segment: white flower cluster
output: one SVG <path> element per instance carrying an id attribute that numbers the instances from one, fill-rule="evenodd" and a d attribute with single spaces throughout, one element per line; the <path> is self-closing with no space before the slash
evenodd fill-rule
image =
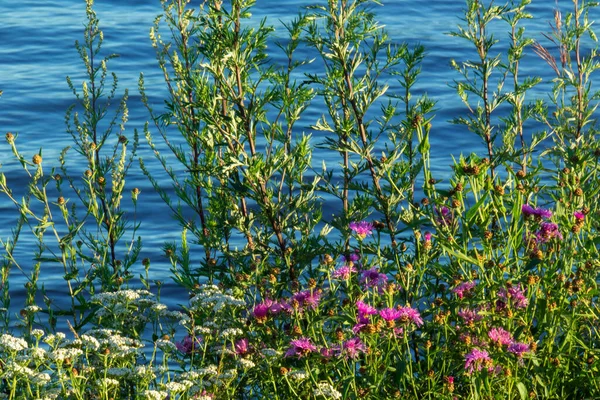
<path id="1" fill-rule="evenodd" d="M 145 390 L 143 394 L 144 394 L 145 398 L 149 400 L 163 400 L 169 396 L 170 395 L 166 392 L 162 391 L 150 390 Z"/>
<path id="2" fill-rule="evenodd" d="M 0 349 L 7 351 L 16 352 L 27 349 L 28 345 L 26 341 L 21 338 L 15 337 L 9 334 L 2 334 L 0 337 Z"/>
<path id="3" fill-rule="evenodd" d="M 228 305 L 234 307 L 245 307 L 246 305 L 245 301 L 235 298 L 230 291 L 224 292 L 215 285 L 207 285 L 202 287 L 202 290 L 192 298 L 190 299 L 191 311 L 198 311 L 210 307 L 212 307 L 213 312 L 218 312 Z"/>
<path id="4" fill-rule="evenodd" d="M 281 355 L 282 354 L 280 351 L 270 348 L 265 348 L 260 350 L 263 355 L 267 357 L 277 357 Z"/>
<path id="5" fill-rule="evenodd" d="M 315 397 L 321 396 L 327 399 L 341 399 L 342 397 L 341 393 L 336 390 L 330 383 L 326 382 L 320 382 L 317 386 L 313 393 Z"/>
<path id="6" fill-rule="evenodd" d="M 290 379 L 298 381 L 307 379 L 308 378 L 308 374 L 303 370 L 294 370 L 290 372 L 287 375 Z"/>
<path id="7" fill-rule="evenodd" d="M 69 360 L 73 361 L 84 353 L 82 350 L 77 348 L 58 348 L 50 353 L 49 358 L 54 361 L 61 363 L 68 359 Z"/>
<path id="8" fill-rule="evenodd" d="M 241 329 L 237 328 L 230 328 L 223 330 L 220 335 L 221 337 L 225 339 L 234 338 L 243 335 L 243 331 Z"/>
<path id="9" fill-rule="evenodd" d="M 240 359 L 239 362 L 238 362 L 241 367 L 245 369 L 250 369 L 255 367 L 255 363 L 253 361 L 245 359 Z"/>

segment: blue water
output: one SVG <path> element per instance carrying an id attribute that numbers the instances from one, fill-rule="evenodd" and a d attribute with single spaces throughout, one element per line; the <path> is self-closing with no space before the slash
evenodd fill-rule
<path id="1" fill-rule="evenodd" d="M 0 0 L 0 88 L 5 93 L 0 99 L 0 133 L 13 132 L 19 135 L 17 143 L 21 151 L 30 157 L 42 147 L 45 165 L 58 165 L 57 159 L 61 150 L 70 144 L 70 135 L 65 132 L 64 112 L 75 100 L 64 79 L 68 74 L 77 86 L 83 79 L 81 62 L 74 47 L 75 40 L 82 40 L 86 3 L 82 0 L 36 1 L 20 1 Z M 460 76 L 449 67 L 452 58 L 458 61 L 476 58 L 474 50 L 463 41 L 446 35 L 458 25 L 464 2 L 456 0 L 435 0 L 427 2 L 400 0 L 384 0 L 384 6 L 375 8 L 379 18 L 394 42 L 422 43 L 426 48 L 428 55 L 425 60 L 421 77 L 416 89 L 420 93 L 426 93 L 437 102 L 431 137 L 433 174 L 437 177 L 448 177 L 452 156 L 474 152 L 485 153 L 480 139 L 460 126 L 447 123 L 451 119 L 465 114 L 466 110 L 450 86 Z M 148 36 L 153 20 L 161 11 L 159 0 L 97 0 L 95 7 L 105 39 L 104 54 L 116 53 L 121 56 L 109 63 L 109 69 L 118 75 L 120 92 L 126 88 L 130 90 L 128 136 L 136 129 L 141 130 L 149 117 L 137 91 L 137 82 L 140 72 L 144 74 L 148 92 L 155 107 L 160 108 L 166 93 Z M 163 299 L 173 306 L 187 301 L 170 281 L 169 267 L 160 250 L 165 242 L 179 239 L 179 227 L 135 164 L 128 180 L 127 192 L 136 185 L 140 190 L 139 212 L 144 249 L 141 256 L 152 259 L 151 278 L 168 282 L 163 291 Z M 301 8 L 315 1 L 277 1 L 259 0 L 252 12 L 256 22 L 266 16 L 280 38 L 286 37 L 281 23 L 295 17 Z M 527 34 L 547 44 L 541 33 L 549 31 L 548 21 L 553 19 L 554 1 L 536 1 L 529 9 L 535 18 L 526 22 Z M 17 197 L 23 193 L 25 175 L 3 139 L 0 143 L 0 161 L 2 169 Z M 536 92 L 540 97 L 551 88 L 552 70 L 529 49 L 523 61 L 522 76 L 535 73 L 545 79 Z M 6 197 L 0 197 L 0 239 L 7 240 L 16 219 L 14 207 Z M 65 295 L 61 270 L 50 271 L 43 269 L 42 274 L 46 290 L 59 301 Z M 30 244 L 34 243 L 31 234 L 22 236 L 17 256 L 23 269 L 27 274 L 32 265 Z M 11 277 L 11 295 L 16 308 L 23 302 L 23 275 L 15 267 Z M 301 123 L 306 133 L 313 133 L 314 143 L 320 142 L 321 132 L 311 132 L 309 127 L 319 117 L 321 110 L 310 109 Z M 150 167 L 159 168 L 143 140 L 140 153 Z M 496 37 L 502 41 L 496 48 L 498 52 L 504 50 L 508 39 L 508 32 L 503 24 Z M 314 160 L 324 159 L 334 167 L 338 160 L 328 159 L 329 155 L 317 152 Z M 281 59 L 276 47 L 271 45 L 274 63 Z M 560 1 L 562 7 L 571 7 L 572 1 Z M 137 276 L 143 269 L 131 271 Z"/>

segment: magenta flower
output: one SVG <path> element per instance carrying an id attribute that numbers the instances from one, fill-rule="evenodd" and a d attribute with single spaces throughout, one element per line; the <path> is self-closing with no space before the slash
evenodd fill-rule
<path id="1" fill-rule="evenodd" d="M 476 283 L 474 282 L 463 282 L 453 289 L 451 291 L 457 295 L 459 299 L 463 299 L 465 295 L 466 295 L 470 294 L 473 289 L 476 285 Z"/>
<path id="2" fill-rule="evenodd" d="M 354 337 L 347 340 L 342 343 L 339 354 L 344 356 L 347 360 L 348 358 L 355 359 L 359 357 L 360 353 L 365 353 L 367 349 L 364 343 L 358 337 Z"/>
<path id="3" fill-rule="evenodd" d="M 379 315 L 386 321 L 393 321 L 400 318 L 402 314 L 399 310 L 392 308 L 386 308 L 379 311 Z"/>
<path id="4" fill-rule="evenodd" d="M 313 309 L 313 310 L 317 308 L 320 300 L 321 292 L 317 290 L 307 290 L 297 293 L 292 296 L 292 300 L 296 300 L 301 308 L 305 308 L 309 307 Z"/>
<path id="5" fill-rule="evenodd" d="M 529 344 L 513 342 L 515 343 L 511 343 L 508 347 L 508 351 L 514 354 L 519 358 L 521 358 L 522 357 L 524 353 L 529 352 L 530 348 Z"/>
<path id="6" fill-rule="evenodd" d="M 242 356 L 248 353 L 249 349 L 249 342 L 247 338 L 244 338 L 237 341 L 234 346 L 234 350 L 236 354 Z"/>
<path id="7" fill-rule="evenodd" d="M 474 348 L 473 347 L 472 351 L 465 356 L 465 369 L 469 375 L 475 371 L 480 371 L 485 364 L 491 364 L 491 359 L 487 351 Z M 492 367 L 488 365 L 488 370 Z"/>
<path id="8" fill-rule="evenodd" d="M 343 255 L 342 258 L 345 263 L 355 263 L 360 260 L 360 255 L 358 252 L 354 252 L 346 255 Z"/>
<path id="9" fill-rule="evenodd" d="M 541 208 L 534 208 L 528 204 L 524 204 L 522 207 L 522 213 L 524 217 L 534 216 L 535 217 L 541 219 L 548 219 L 552 217 L 552 211 Z"/>
<path id="10" fill-rule="evenodd" d="M 536 233 L 536 237 L 539 242 L 545 243 L 554 238 L 563 239 L 563 237 L 559 230 L 558 224 L 553 223 L 545 222 L 540 225 L 540 230 Z"/>
<path id="11" fill-rule="evenodd" d="M 352 266 L 345 265 L 340 267 L 333 272 L 333 277 L 337 279 L 339 279 L 348 280 L 351 276 L 351 274 L 357 272 L 357 270 Z"/>
<path id="12" fill-rule="evenodd" d="M 285 354 L 285 357 L 291 357 L 296 356 L 300 358 L 309 354 L 312 352 L 316 351 L 316 346 L 311 343 L 311 339 L 302 337 L 302 338 L 295 340 L 290 341 L 290 347 Z"/>
<path id="13" fill-rule="evenodd" d="M 424 236 L 424 241 L 426 242 L 430 242 L 432 238 L 432 234 L 428 231 L 424 233 L 423 238 Z"/>
<path id="14" fill-rule="evenodd" d="M 522 289 L 520 284 L 514 286 L 511 285 L 507 288 L 500 288 L 498 291 L 498 295 L 499 299 L 496 304 L 496 308 L 500 310 L 505 308 L 506 304 L 511 303 L 515 308 L 519 309 L 526 308 L 528 305 L 529 300 L 525 295 L 525 290 Z"/>
<path id="15" fill-rule="evenodd" d="M 374 226 L 372 223 L 365 221 L 362 221 L 358 222 L 350 222 L 349 227 L 361 240 L 365 238 L 366 236 L 371 235 L 374 228 Z"/>
<path id="16" fill-rule="evenodd" d="M 574 214 L 573 214 L 577 221 L 583 221 L 585 218 L 585 214 L 583 212 L 579 211 L 575 211 Z"/>
<path id="17" fill-rule="evenodd" d="M 481 320 L 482 316 L 477 313 L 479 312 L 474 310 L 468 309 L 461 309 L 458 313 L 459 316 L 463 319 L 464 323 L 468 325 Z"/>
<path id="18" fill-rule="evenodd" d="M 511 334 L 507 331 L 502 328 L 493 328 L 488 331 L 488 336 L 492 342 L 496 343 L 503 346 L 505 345 L 509 345 L 513 343 L 513 338 Z"/>
<path id="19" fill-rule="evenodd" d="M 436 221 L 438 225 L 447 226 L 451 225 L 453 222 L 453 217 L 451 212 L 449 208 L 445 206 L 443 206 L 440 208 L 434 206 L 434 210 L 437 215 Z"/>
<path id="20" fill-rule="evenodd" d="M 404 307 L 398 307 L 397 309 L 400 315 L 399 315 L 398 319 L 404 322 L 411 322 L 418 326 L 423 325 L 423 321 L 418 310 L 414 309 L 408 305 Z"/>
<path id="21" fill-rule="evenodd" d="M 359 299 L 356 303 L 356 305 L 358 310 L 359 316 L 364 316 L 373 315 L 378 313 L 377 309 L 365 303 L 360 300 Z"/>
<path id="22" fill-rule="evenodd" d="M 386 284 L 388 279 L 386 275 L 378 271 L 376 267 L 374 267 L 369 270 L 366 270 L 361 273 L 361 278 L 360 283 L 364 285 L 366 288 L 371 287 L 376 287 L 380 288 Z"/>
<path id="23" fill-rule="evenodd" d="M 188 335 L 183 338 L 181 342 L 176 343 L 176 348 L 181 352 L 185 354 L 191 354 L 196 351 L 201 344 L 202 338 L 198 336 L 194 338 Z"/>

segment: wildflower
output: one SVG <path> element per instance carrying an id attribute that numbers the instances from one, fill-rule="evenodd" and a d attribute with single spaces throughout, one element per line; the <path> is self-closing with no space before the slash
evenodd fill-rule
<path id="1" fill-rule="evenodd" d="M 359 316 L 364 316 L 373 315 L 378 313 L 377 309 L 359 300 L 359 301 L 355 302 L 358 310 Z"/>
<path id="2" fill-rule="evenodd" d="M 505 345 L 509 345 L 513 342 L 513 338 L 511 334 L 502 328 L 493 328 L 488 331 L 488 336 L 491 341 L 501 346 Z"/>
<path id="3" fill-rule="evenodd" d="M 419 311 L 409 306 L 403 307 L 396 307 L 400 314 L 398 319 L 404 322 L 411 322 L 418 326 L 423 325 L 423 321 L 420 315 Z"/>
<path id="4" fill-rule="evenodd" d="M 522 207 L 522 213 L 524 217 L 534 216 L 538 219 L 548 219 L 552 217 L 552 211 L 541 208 L 534 208 L 528 204 L 524 204 Z"/>
<path id="5" fill-rule="evenodd" d="M 327 382 L 322 382 L 317 384 L 317 388 L 315 389 L 313 393 L 315 397 L 321 396 L 327 399 L 342 399 L 342 394 L 335 389 L 332 385 Z"/>
<path id="6" fill-rule="evenodd" d="M 241 329 L 237 328 L 229 328 L 224 330 L 223 330 L 220 335 L 223 338 L 227 339 L 231 337 L 241 336 L 243 333 L 243 331 Z"/>
<path id="7" fill-rule="evenodd" d="M 167 392 L 162 391 L 150 390 L 145 390 L 143 393 L 145 397 L 149 400 L 165 400 L 169 396 Z"/>
<path id="8" fill-rule="evenodd" d="M 360 255 L 357 250 L 353 253 L 350 253 L 342 256 L 343 261 L 347 264 L 350 265 L 354 264 L 355 263 L 360 260 Z"/>
<path id="9" fill-rule="evenodd" d="M 453 217 L 449 208 L 445 206 L 438 208 L 434 206 L 434 210 L 437 215 L 436 221 L 438 225 L 447 226 L 451 225 L 453 222 Z"/>
<path id="10" fill-rule="evenodd" d="M 365 221 L 361 221 L 359 222 L 352 222 L 349 224 L 349 228 L 357 235 L 360 240 L 363 240 L 366 236 L 371 235 L 374 228 L 374 226 L 372 223 Z"/>
<path id="11" fill-rule="evenodd" d="M 469 375 L 475 371 L 475 370 L 480 371 L 484 365 L 488 365 L 491 364 L 491 359 L 489 356 L 488 352 L 484 350 L 480 350 L 476 348 L 473 348 L 472 351 L 465 356 L 465 369 Z"/>
<path id="12" fill-rule="evenodd" d="M 305 308 L 309 307 L 315 310 L 318 306 L 320 300 L 321 292 L 317 290 L 308 290 L 297 293 L 292 296 L 292 300 L 296 300 L 301 308 Z"/>
<path id="13" fill-rule="evenodd" d="M 247 338 L 244 338 L 237 341 L 234 346 L 235 352 L 238 355 L 242 356 L 248 353 L 249 349 L 249 345 L 248 344 L 249 342 Z"/>
<path id="14" fill-rule="evenodd" d="M 527 308 L 529 301 L 525 294 L 525 290 L 522 289 L 519 283 L 516 287 L 511 285 L 507 288 L 500 288 L 498 291 L 498 295 L 499 299 L 496 304 L 497 311 L 504 309 L 509 302 L 517 309 Z"/>
<path id="15" fill-rule="evenodd" d="M 474 310 L 468 309 L 462 309 L 458 312 L 458 316 L 462 318 L 465 323 L 465 324 L 469 325 L 482 319 L 482 316 L 477 313 L 479 312 Z"/>
<path id="16" fill-rule="evenodd" d="M 356 359 L 362 353 L 366 352 L 367 349 L 364 343 L 358 337 L 354 337 L 347 340 L 343 342 L 339 351 L 339 354 L 344 356 L 347 360 L 349 358 L 352 359 Z"/>
<path id="17" fill-rule="evenodd" d="M 353 272 L 357 272 L 357 270 L 352 266 L 345 265 L 340 267 L 333 272 L 333 277 L 337 279 L 339 279 L 348 280 Z"/>
<path id="18" fill-rule="evenodd" d="M 540 228 L 538 232 L 536 232 L 536 237 L 538 242 L 545 243 L 554 238 L 563 239 L 563 237 L 559 230 L 558 224 L 553 223 L 545 222 L 540 225 Z"/>
<path id="19" fill-rule="evenodd" d="M 400 318 L 401 317 L 401 313 L 400 311 L 393 308 L 386 308 L 379 311 L 379 315 L 386 321 L 390 322 Z"/>
<path id="20" fill-rule="evenodd" d="M 16 352 L 27 349 L 28 345 L 26 341 L 21 338 L 15 337 L 9 334 L 2 334 L 0 337 L 0 347 L 10 351 Z"/>
<path id="21" fill-rule="evenodd" d="M 579 222 L 584 220 L 585 218 L 585 214 L 583 212 L 579 211 L 575 211 L 573 215 L 574 215 L 575 219 Z"/>
<path id="22" fill-rule="evenodd" d="M 296 370 L 289 372 L 287 376 L 293 380 L 300 381 L 308 378 L 308 374 L 303 370 Z"/>
<path id="23" fill-rule="evenodd" d="M 300 358 L 307 355 L 312 352 L 316 351 L 316 347 L 311 343 L 311 339 L 303 337 L 296 340 L 292 340 L 290 343 L 291 346 L 285 354 L 285 357 L 299 356 L 297 357 Z"/>
<path id="24" fill-rule="evenodd" d="M 280 355 L 280 352 L 274 349 L 270 348 L 265 348 L 261 350 L 261 352 L 262 354 L 267 357 L 276 357 Z"/>
<path id="25" fill-rule="evenodd" d="M 507 350 L 512 353 L 516 355 L 519 359 L 520 358 L 522 357 L 524 353 L 529 352 L 530 348 L 529 344 L 521 343 L 514 342 L 509 345 Z"/>
<path id="26" fill-rule="evenodd" d="M 376 267 L 374 267 L 369 270 L 363 271 L 361 277 L 360 283 L 364 285 L 366 288 L 371 287 L 376 287 L 380 288 L 386 284 L 388 279 L 386 275 L 378 271 Z"/>
<path id="27" fill-rule="evenodd" d="M 463 299 L 465 295 L 466 295 L 470 294 L 473 289 L 476 285 L 476 283 L 474 282 L 463 282 L 453 289 L 451 291 L 457 295 L 459 299 Z"/>
<path id="28" fill-rule="evenodd" d="M 255 367 L 255 363 L 253 361 L 241 358 L 238 362 L 241 367 L 245 369 L 250 369 L 254 367 Z"/>

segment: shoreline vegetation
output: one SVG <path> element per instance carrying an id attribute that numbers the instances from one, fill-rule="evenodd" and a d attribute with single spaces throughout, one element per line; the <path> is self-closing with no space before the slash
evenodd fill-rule
<path id="1" fill-rule="evenodd" d="M 592 79 L 598 67 L 596 38 L 588 13 L 597 3 L 575 0 L 557 11 L 544 43 L 529 38 L 522 26 L 532 0 L 465 0 L 462 23 L 451 33 L 471 49 L 472 58 L 452 61 L 453 84 L 464 111 L 455 117 L 456 128 L 482 142 L 480 154 L 458 154 L 446 180 L 431 175 L 429 135 L 435 135 L 435 99 L 415 94 L 427 48 L 394 43 L 376 20 L 374 0 L 327 0 L 308 8 L 284 26 L 288 37 L 275 44 L 269 21 L 252 18 L 253 0 L 161 1 L 163 11 L 149 32 L 168 95 L 160 110 L 149 103 L 141 74 L 138 89 L 149 119 L 140 131 L 127 129 L 129 94 L 119 90 L 117 76 L 108 69 L 114 55 L 102 52 L 103 36 L 92 0 L 88 0 L 83 38 L 75 44 L 87 77 L 81 85 L 66 78 L 76 103 L 66 111 L 66 129 L 72 140 L 56 161 L 20 152 L 18 134 L 6 133 L 6 143 L 29 177 L 25 196 L 13 197 L 11 177 L 0 174 L 0 193 L 15 206 L 13 237 L 2 239 L 1 282 L 0 399 L 588 399 L 600 397 L 600 311 L 598 306 L 600 153 L 595 122 L 599 96 Z M 176 311 L 161 303 L 161 285 L 153 276 L 152 260 L 139 258 L 144 238 L 137 233 L 145 218 L 136 211 L 140 191 L 127 175 L 139 167 L 174 217 L 173 230 L 181 233 L 181 241 L 163 244 L 174 283 L 189 294 L 189 302 Z M 520 74 L 524 54 L 538 54 L 537 62 L 554 73 L 553 90 L 542 99 L 529 95 L 542 78 Z M 61 268 L 68 307 L 58 307 L 44 287 L 44 273 Z M 17 270 L 26 277 L 25 305 L 11 303 L 11 294 L 24 289 L 10 285 L 10 272 Z M 15 256 L 24 235 L 33 235 L 37 244 L 26 261 Z M 317 145 L 339 162 L 313 166 L 312 153 Z M 309 122 L 303 113 L 311 106 L 323 110 L 320 119 Z M 288 62 L 274 66 L 268 51 L 280 51 Z M 333 217 L 323 216 L 324 197 L 336 205 Z M 136 150 L 148 145 L 156 158 L 140 159 Z M 325 138 L 318 142 L 298 126 L 309 126 Z M 136 277 L 131 271 L 141 265 L 144 272 Z"/>

